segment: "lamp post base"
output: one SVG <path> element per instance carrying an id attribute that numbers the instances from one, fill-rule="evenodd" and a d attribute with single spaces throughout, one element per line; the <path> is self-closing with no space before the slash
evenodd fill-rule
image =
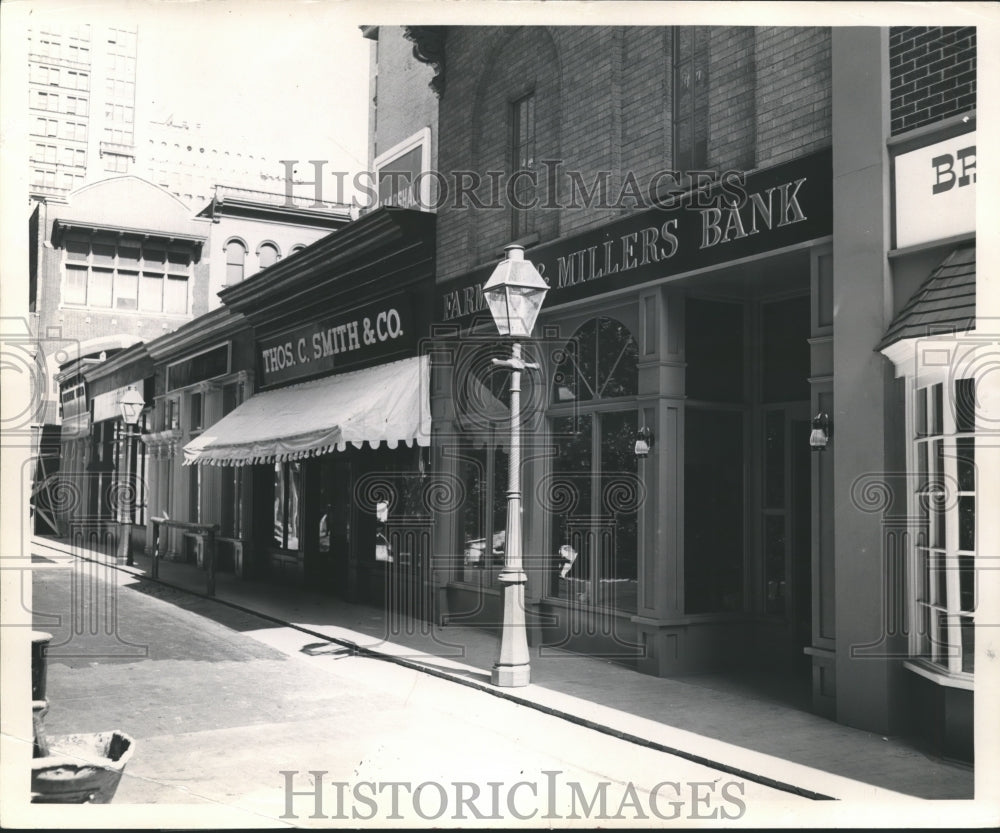
<path id="1" fill-rule="evenodd" d="M 491 677 L 492 684 L 499 687 L 521 687 L 530 684 L 530 665 L 524 664 L 525 665 L 507 666 L 495 665 L 492 670 Z"/>

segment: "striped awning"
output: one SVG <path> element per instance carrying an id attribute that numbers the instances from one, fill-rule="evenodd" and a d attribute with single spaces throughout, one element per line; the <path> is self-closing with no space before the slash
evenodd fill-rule
<path id="1" fill-rule="evenodd" d="M 358 371 L 344 373 L 255 395 L 210 427 L 184 447 L 185 464 L 242 465 L 297 460 L 347 448 L 348 444 L 361 449 L 366 442 L 372 449 L 384 444 L 395 449 L 399 444 L 429 446 L 431 431 L 429 396 L 429 360 L 425 356 L 405 359 Z"/>

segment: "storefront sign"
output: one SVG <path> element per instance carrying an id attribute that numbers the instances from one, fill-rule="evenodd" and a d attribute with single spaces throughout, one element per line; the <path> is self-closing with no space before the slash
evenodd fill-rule
<path id="1" fill-rule="evenodd" d="M 567 302 L 808 241 L 832 234 L 832 154 L 827 150 L 747 176 L 741 185 L 727 179 L 683 206 L 650 209 L 608 224 L 597 230 L 533 247 L 525 253 L 551 286 L 546 305 Z M 440 285 L 435 313 L 442 322 L 453 322 L 487 310 L 480 289 L 493 270 L 492 264 Z"/>
<path id="2" fill-rule="evenodd" d="M 971 131 L 898 156 L 894 159 L 895 247 L 901 248 L 975 231 L 976 221 L 976 131 Z"/>
<path id="3" fill-rule="evenodd" d="M 93 423 L 111 419 L 121 419 L 121 413 L 120 404 L 121 398 L 129 388 L 134 388 L 141 393 L 145 390 L 143 381 L 138 380 L 130 384 L 120 387 L 114 390 L 93 396 Z"/>
<path id="4" fill-rule="evenodd" d="M 263 387 L 342 369 L 377 358 L 385 358 L 414 348 L 416 331 L 412 314 L 412 304 L 405 292 L 339 316 L 326 318 L 258 342 L 258 367 Z"/>
<path id="5" fill-rule="evenodd" d="M 376 174 L 379 206 L 389 205 L 405 208 L 420 208 L 429 204 L 430 197 L 428 189 L 430 182 L 427 176 L 422 176 L 427 170 L 429 162 L 430 128 L 424 128 L 376 158 L 374 165 Z"/>

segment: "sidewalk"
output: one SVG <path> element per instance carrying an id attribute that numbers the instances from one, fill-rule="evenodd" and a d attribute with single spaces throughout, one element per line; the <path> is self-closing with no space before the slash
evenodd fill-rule
<path id="1" fill-rule="evenodd" d="M 504 690 L 490 685 L 490 671 L 497 654 L 498 635 L 479 628 L 456 626 L 438 627 L 422 621 L 400 620 L 389 635 L 385 614 L 378 608 L 348 603 L 302 589 L 237 579 L 231 574 L 219 574 L 216 583 L 216 600 L 248 610 L 316 636 L 333 640 L 559 716 L 577 723 L 721 769 L 752 780 L 814 797 L 869 801 L 875 798 L 973 799 L 973 769 L 929 757 L 898 738 L 885 737 L 847 727 L 764 696 L 751 682 L 719 674 L 688 675 L 670 679 L 647 676 L 598 658 L 548 648 L 542 657 L 532 648 L 532 685 Z M 161 561 L 158 581 L 204 595 L 206 573 L 192 565 Z M 36 537 L 32 555 L 62 562 L 73 553 L 65 543 Z M 149 581 L 149 558 L 137 554 L 135 567 L 115 566 Z M 87 551 L 79 555 L 104 561 L 101 554 Z"/>

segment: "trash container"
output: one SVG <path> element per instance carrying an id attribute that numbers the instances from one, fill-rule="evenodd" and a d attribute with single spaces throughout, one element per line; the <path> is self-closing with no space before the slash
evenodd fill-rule
<path id="1" fill-rule="evenodd" d="M 53 737 L 48 739 L 49 755 L 32 758 L 31 803 L 84 803 L 105 804 L 110 802 L 116 791 L 126 764 L 133 753 L 135 744 L 129 735 L 117 730 L 108 732 Z"/>

